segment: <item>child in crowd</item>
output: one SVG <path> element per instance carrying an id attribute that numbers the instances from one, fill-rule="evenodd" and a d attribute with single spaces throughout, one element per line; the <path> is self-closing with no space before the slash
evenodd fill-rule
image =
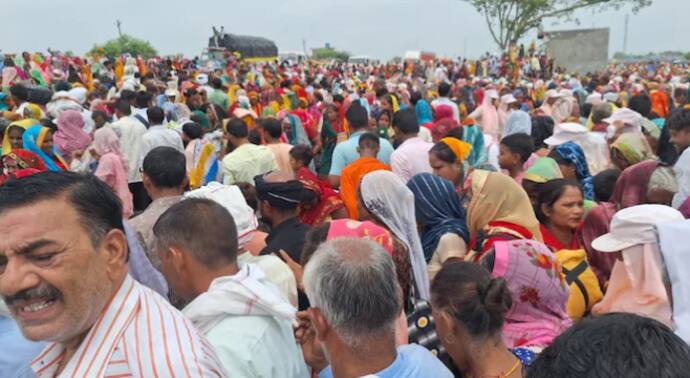
<path id="1" fill-rule="evenodd" d="M 534 151 L 534 145 L 532 139 L 529 135 L 520 133 L 507 136 L 501 140 L 499 151 L 499 164 L 501 169 L 505 170 L 508 175 L 521 185 L 524 174 L 524 165 Z"/>
<path id="2" fill-rule="evenodd" d="M 603 171 L 594 176 L 593 180 L 594 188 L 594 199 L 596 203 L 603 202 L 608 202 L 612 196 L 616 182 L 621 173 L 620 169 L 614 168 Z"/>
<path id="3" fill-rule="evenodd" d="M 672 206 L 677 209 L 687 207 L 686 203 L 690 197 L 690 147 L 690 118 L 690 109 L 684 109 L 675 112 L 670 116 L 666 123 L 666 127 L 668 127 L 670 136 L 670 140 L 675 146 L 680 155 L 673 168 L 675 173 L 678 184 L 678 191 L 675 195 L 672 202 Z"/>
<path id="4" fill-rule="evenodd" d="M 310 165 L 313 158 L 312 150 L 309 146 L 301 144 L 293 147 L 290 151 L 290 165 L 294 173 L 299 173 L 301 168 L 309 169 L 309 165 Z"/>
<path id="5" fill-rule="evenodd" d="M 357 202 L 357 188 L 363 176 L 371 172 L 379 170 L 392 170 L 389 166 L 376 159 L 380 148 L 380 140 L 375 134 L 369 133 L 365 133 L 360 136 L 357 152 L 360 154 L 360 158 L 344 168 L 341 173 L 340 186 L 340 194 L 349 215 L 351 219 L 358 219 Z"/>

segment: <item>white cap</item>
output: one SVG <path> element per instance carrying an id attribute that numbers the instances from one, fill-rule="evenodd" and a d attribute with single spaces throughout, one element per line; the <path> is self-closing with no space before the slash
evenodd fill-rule
<path id="1" fill-rule="evenodd" d="M 636 245 L 657 243 L 656 228 L 657 224 L 684 220 L 683 215 L 678 211 L 668 206 L 658 205 L 639 205 L 620 210 L 616 213 L 611 221 L 610 232 L 595 239 L 592 243 L 592 247 L 597 250 L 603 252 L 617 252 Z"/>
<path id="2" fill-rule="evenodd" d="M 550 146 L 556 146 L 572 141 L 579 139 L 583 135 L 584 135 L 588 132 L 587 128 L 577 123 L 562 123 L 555 126 L 553 135 L 543 141 Z"/>
<path id="3" fill-rule="evenodd" d="M 486 91 L 486 95 L 488 98 L 495 99 L 499 99 L 499 95 L 497 91 L 495 89 L 491 89 Z"/>
<path id="4" fill-rule="evenodd" d="M 607 123 L 612 124 L 617 121 L 622 121 L 624 124 L 636 127 L 641 127 L 642 118 L 643 118 L 640 114 L 628 108 L 621 108 L 614 111 L 610 117 L 602 121 Z"/>
<path id="5" fill-rule="evenodd" d="M 506 94 L 501 97 L 501 102 L 505 104 L 509 104 L 517 102 L 516 98 L 512 95 L 514 94 Z"/>
<path id="6" fill-rule="evenodd" d="M 618 101 L 619 100 L 619 96 L 618 93 L 612 92 L 608 92 L 604 94 L 603 98 L 605 101 L 614 103 Z"/>
<path id="7" fill-rule="evenodd" d="M 252 110 L 250 110 L 242 108 L 236 108 L 233 113 L 233 116 L 237 118 L 243 118 L 247 116 L 249 116 L 255 119 L 259 118 L 258 117 L 256 113 Z"/>
<path id="8" fill-rule="evenodd" d="M 545 98 L 549 99 L 550 98 L 560 98 L 564 96 L 564 92 L 560 92 L 554 89 L 550 89 L 552 90 L 548 90 L 545 94 Z"/>
<path id="9" fill-rule="evenodd" d="M 595 105 L 603 102 L 603 100 L 601 94 L 600 94 L 596 92 L 593 93 L 587 97 L 585 103 Z"/>
<path id="10" fill-rule="evenodd" d="M 205 186 L 185 193 L 184 198 L 203 198 L 213 200 L 227 209 L 234 219 L 237 230 L 238 240 L 240 246 L 251 240 L 251 233 L 257 229 L 258 223 L 255 215 L 253 209 L 249 207 L 241 191 L 238 186 L 224 185 L 216 182 L 212 182 Z"/>

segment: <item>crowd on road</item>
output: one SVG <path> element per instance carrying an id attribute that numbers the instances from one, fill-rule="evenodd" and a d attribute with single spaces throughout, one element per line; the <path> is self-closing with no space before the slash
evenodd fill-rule
<path id="1" fill-rule="evenodd" d="M 247 62 L 230 55 L 222 59 L 77 56 L 53 52 L 3 55 L 0 103 L 1 170 L 0 194 L 0 376 L 5 377 L 216 377 L 535 377 L 686 376 L 690 370 L 689 259 L 684 257 L 690 237 L 690 99 L 688 66 L 661 62 L 611 64 L 605 72 L 568 75 L 532 48 L 512 46 L 502 57 L 361 64 L 326 62 Z"/>

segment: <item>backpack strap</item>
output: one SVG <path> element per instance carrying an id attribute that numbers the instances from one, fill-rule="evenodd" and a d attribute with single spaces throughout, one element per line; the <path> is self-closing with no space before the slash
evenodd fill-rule
<path id="1" fill-rule="evenodd" d="M 585 303 L 585 308 L 588 309 L 589 307 L 589 299 L 588 294 L 585 287 L 583 283 L 579 278 L 580 274 L 586 271 L 589 266 L 586 261 L 581 261 L 576 267 L 569 271 L 566 267 L 562 267 L 562 271 L 565 275 L 566 282 L 570 285 L 574 282 L 582 293 Z"/>
<path id="2" fill-rule="evenodd" d="M 148 129 L 150 126 L 149 122 L 140 114 L 136 114 L 135 117 L 136 118 Z"/>

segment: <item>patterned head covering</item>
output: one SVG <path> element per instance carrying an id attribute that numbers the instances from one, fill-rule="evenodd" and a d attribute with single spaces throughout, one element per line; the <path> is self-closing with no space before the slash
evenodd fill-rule
<path id="1" fill-rule="evenodd" d="M 454 233 L 460 236 L 469 245 L 469 234 L 466 223 L 466 215 L 453 184 L 449 181 L 429 173 L 421 173 L 412 178 L 407 185 L 414 194 L 415 200 L 416 217 L 418 222 L 422 227 L 421 238 L 426 262 L 430 261 L 442 236 L 448 233 Z"/>
<path id="2" fill-rule="evenodd" d="M 629 165 L 634 165 L 644 160 L 656 158 L 649 144 L 644 136 L 638 133 L 623 133 L 611 146 L 611 148 L 616 150 Z"/>
<path id="3" fill-rule="evenodd" d="M 548 247 L 541 243 L 530 240 L 517 240 L 513 241 L 501 241 L 494 244 L 495 256 L 492 277 L 505 279 L 512 298 L 512 306 L 506 314 L 503 329 L 503 338 L 508 348 L 525 347 L 546 347 L 572 324 L 566 309 L 570 291 L 561 272 L 560 264 Z"/>
<path id="4" fill-rule="evenodd" d="M 533 165 L 528 169 L 526 171 L 523 180 L 526 180 L 541 184 L 551 180 L 563 177 L 562 173 L 558 164 L 554 159 L 547 157 L 542 157 L 537 159 Z"/>
<path id="5" fill-rule="evenodd" d="M 590 173 L 585 154 L 580 146 L 573 142 L 567 142 L 556 147 L 554 150 L 561 158 L 570 163 L 575 165 L 577 178 L 581 185 L 586 199 L 592 200 L 594 194 L 593 179 Z"/>
<path id="6" fill-rule="evenodd" d="M 387 230 L 369 221 L 361 222 L 349 219 L 338 219 L 330 222 L 330 225 L 326 240 L 328 241 L 334 239 L 343 237 L 364 238 L 372 240 L 383 247 L 390 257 L 392 256 L 394 247 L 391 235 Z"/>
<path id="7" fill-rule="evenodd" d="M 468 222 L 471 238 L 475 238 L 479 232 L 488 226 L 490 222 L 501 222 L 513 224 L 527 229 L 535 240 L 542 240 L 539 222 L 536 217 L 530 200 L 524 189 L 509 176 L 499 172 L 490 172 L 482 170 L 474 170 L 469 179 L 471 197 L 468 209 Z"/>
<path id="8" fill-rule="evenodd" d="M 35 154 L 27 150 L 21 149 L 15 149 L 10 152 L 2 157 L 3 165 L 6 165 L 8 160 L 14 161 L 17 165 L 18 169 L 35 169 L 39 171 L 46 171 L 46 167 L 42 160 Z"/>

